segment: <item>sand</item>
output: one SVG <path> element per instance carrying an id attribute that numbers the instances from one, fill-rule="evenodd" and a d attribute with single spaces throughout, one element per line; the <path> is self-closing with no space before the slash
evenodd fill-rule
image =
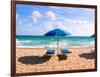
<path id="1" fill-rule="evenodd" d="M 95 67 L 95 54 L 93 53 L 96 53 L 92 51 L 92 47 L 85 47 L 83 48 L 66 48 L 69 49 L 71 52 L 72 50 L 72 53 L 64 55 L 60 56 L 62 55 L 56 56 L 58 55 L 47 56 L 45 54 L 47 50 L 48 49 L 42 48 L 16 48 L 16 73 L 25 73 L 40 72 L 55 71 L 66 71 L 64 70 L 68 71 L 71 70 L 90 69 L 94 69 Z M 43 56 L 44 54 L 45 56 Z"/>

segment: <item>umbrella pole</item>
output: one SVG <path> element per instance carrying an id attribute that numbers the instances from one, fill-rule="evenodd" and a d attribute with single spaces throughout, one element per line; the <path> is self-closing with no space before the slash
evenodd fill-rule
<path id="1" fill-rule="evenodd" d="M 58 37 L 58 54 L 59 52 L 59 35 Z"/>
<path id="2" fill-rule="evenodd" d="M 59 36 L 57 36 L 57 55 L 59 52 Z"/>

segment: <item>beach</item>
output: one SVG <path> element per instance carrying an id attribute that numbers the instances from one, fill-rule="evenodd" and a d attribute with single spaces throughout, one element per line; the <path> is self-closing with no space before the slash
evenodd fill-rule
<path id="1" fill-rule="evenodd" d="M 95 69 L 95 50 L 94 52 L 92 51 L 93 47 L 87 47 L 71 48 L 65 48 L 71 51 L 72 53 L 64 55 L 61 55 L 62 57 L 56 55 L 48 56 L 45 55 L 47 50 L 49 49 L 45 48 L 20 48 L 16 47 L 16 73 L 28 73 L 41 72 L 56 71 L 64 71 L 75 70 L 90 69 Z M 60 58 L 62 59 L 59 59 Z"/>

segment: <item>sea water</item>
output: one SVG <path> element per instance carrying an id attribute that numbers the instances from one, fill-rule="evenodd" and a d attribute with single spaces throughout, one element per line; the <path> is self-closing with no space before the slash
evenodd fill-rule
<path id="1" fill-rule="evenodd" d="M 90 47 L 94 46 L 95 40 L 95 38 L 94 37 L 82 36 L 47 36 L 49 37 L 45 36 L 32 36 L 20 35 L 16 35 L 16 47 L 20 47 L 31 48 L 47 48 L 45 47 L 53 48 L 57 48 L 59 44 L 60 49 L 61 48 L 65 48 L 68 47 L 66 48 L 71 47 Z"/>

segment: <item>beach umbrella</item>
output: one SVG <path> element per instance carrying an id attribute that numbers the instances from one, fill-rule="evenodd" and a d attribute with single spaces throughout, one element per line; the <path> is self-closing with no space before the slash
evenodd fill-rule
<path id="1" fill-rule="evenodd" d="M 59 36 L 63 36 L 70 35 L 70 33 L 68 32 L 66 32 L 60 29 L 56 29 L 52 30 L 48 32 L 45 34 L 43 35 L 46 36 L 56 36 L 57 38 L 57 47 L 59 51 Z"/>

